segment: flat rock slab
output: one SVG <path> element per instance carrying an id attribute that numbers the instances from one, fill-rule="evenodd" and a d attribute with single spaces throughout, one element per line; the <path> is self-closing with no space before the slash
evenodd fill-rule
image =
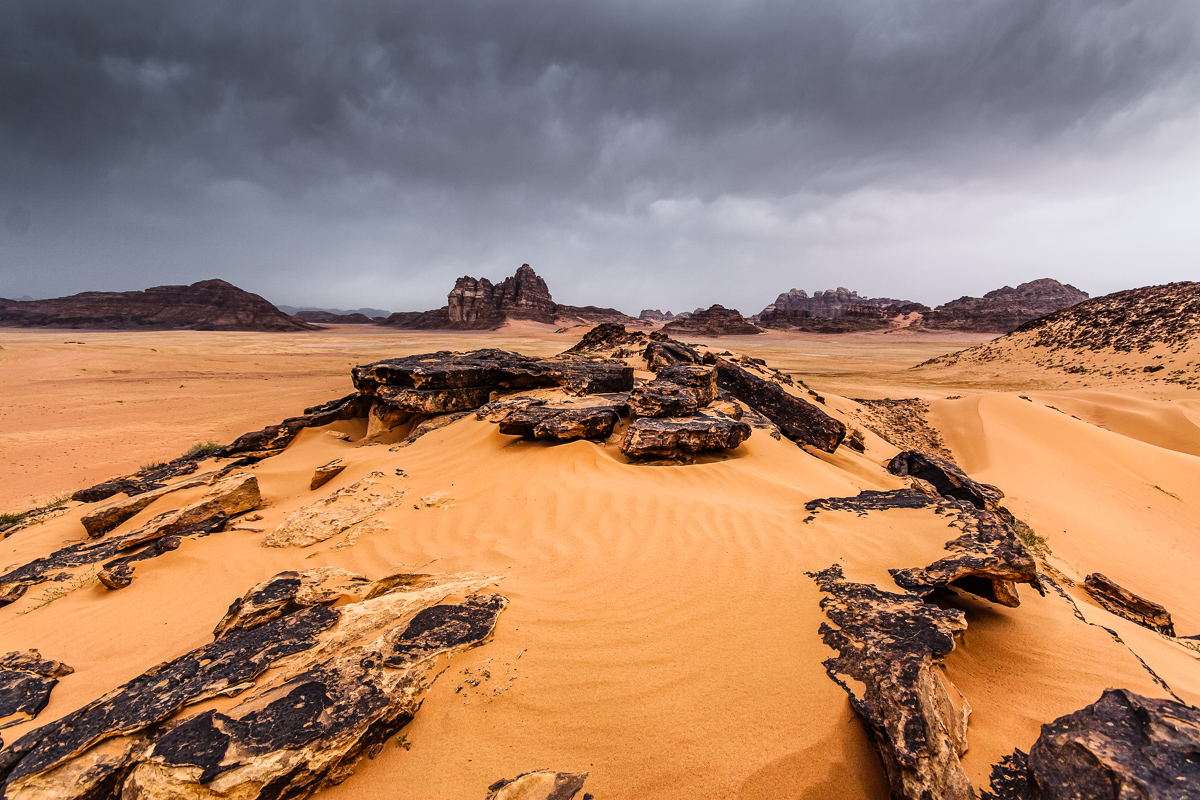
<path id="1" fill-rule="evenodd" d="M 488 402 L 493 387 L 473 387 L 442 389 L 418 389 L 400 386 L 388 386 L 384 385 L 375 390 L 378 400 L 399 411 L 432 415 L 477 409 Z"/>
<path id="2" fill-rule="evenodd" d="M 228 456 L 245 453 L 273 453 L 281 451 L 288 446 L 301 430 L 311 427 L 320 427 L 341 421 L 367 416 L 373 401 L 371 396 L 356 392 L 333 401 L 306 409 L 303 415 L 286 419 L 282 423 L 240 436 L 232 443 L 221 450 L 217 455 Z"/>
<path id="3" fill-rule="evenodd" d="M 1027 759 L 1032 796 L 1041 800 L 1197 800 L 1200 796 L 1200 709 L 1169 700 L 1144 697 L 1123 689 L 1107 689 L 1097 702 L 1044 726 Z"/>
<path id="4" fill-rule="evenodd" d="M 605 440 L 611 436 L 619 419 L 618 409 L 612 406 L 562 407 L 541 405 L 513 411 L 499 422 L 499 433 L 538 439 L 572 440 L 579 439 Z"/>
<path id="5" fill-rule="evenodd" d="M 505 388 L 519 389 L 558 386 L 584 394 L 628 391 L 633 386 L 633 368 L 619 361 L 566 356 L 550 359 L 538 359 L 498 349 L 484 349 L 465 353 L 441 352 L 388 360 L 354 368 L 352 375 L 355 385 L 361 392 L 376 394 L 382 386 L 430 390 Z"/>
<path id="6" fill-rule="evenodd" d="M 488 793 L 485 800 L 571 800 L 581 791 L 589 773 L 571 773 L 540 770 L 523 774 L 511 779 L 497 781 L 488 787 Z"/>
<path id="7" fill-rule="evenodd" d="M 500 596 L 473 594 L 497 578 L 488 576 L 460 575 L 398 583 L 380 582 L 361 600 L 339 607 L 304 606 L 254 627 L 230 626 L 214 642 L 158 666 L 64 718 L 24 735 L 0 754 L 0 778 L 5 779 L 5 797 L 51 797 L 73 800 L 119 796 L 155 800 L 186 797 L 237 797 L 247 800 L 303 797 L 349 777 L 359 757 L 371 753 L 412 719 L 447 657 L 487 641 L 507 600 Z M 240 694 L 239 701 L 224 710 L 184 715 L 186 707 L 220 694 Z M 249 596 L 271 591 L 274 578 L 250 591 Z M 466 596 L 460 603 L 441 603 L 446 596 Z"/>
<path id="8" fill-rule="evenodd" d="M 710 354 L 715 363 L 719 386 L 778 426 L 783 435 L 794 441 L 812 446 L 825 452 L 833 452 L 846 436 L 846 426 L 810 403 L 791 394 L 779 385 L 755 375 L 730 361 Z"/>
<path id="9" fill-rule="evenodd" d="M 973 480 L 955 464 L 949 460 L 914 450 L 898 453 L 888 464 L 888 471 L 895 475 L 916 477 L 931 484 L 940 495 L 968 502 L 978 508 L 996 509 L 1004 494 L 996 487 Z"/>
<path id="10" fill-rule="evenodd" d="M 90 537 L 98 537 L 114 529 L 143 510 L 158 498 L 177 491 L 203 485 L 206 480 L 189 480 L 177 484 L 143 492 L 103 506 L 83 516 L 80 521 Z"/>
<path id="11" fill-rule="evenodd" d="M 346 466 L 340 459 L 338 459 L 321 466 L 316 469 L 310 481 L 310 491 L 316 490 L 327 483 L 342 472 Z"/>
<path id="12" fill-rule="evenodd" d="M 629 404 L 632 414 L 637 417 L 683 417 L 695 414 L 705 403 L 704 394 L 701 390 L 680 385 L 667 380 L 655 379 L 635 387 L 629 394 Z"/>
<path id="13" fill-rule="evenodd" d="M 1085 579 L 1084 588 L 1093 599 L 1104 608 L 1112 613 L 1168 636 L 1175 636 L 1175 631 L 1170 613 L 1161 605 L 1131 592 L 1112 581 L 1101 573 L 1092 573 Z"/>
<path id="14" fill-rule="evenodd" d="M 72 668 L 60 662 L 43 658 L 37 650 L 10 652 L 0 658 L 0 728 L 6 728 L 32 719 L 38 715 L 48 702 L 51 693 L 59 678 L 74 673 Z"/>
<path id="15" fill-rule="evenodd" d="M 643 356 L 651 370 L 657 371 L 665 367 L 683 364 L 702 364 L 702 356 L 694 347 L 676 341 L 668 339 L 660 341 L 650 341 L 643 352 Z"/>
<path id="16" fill-rule="evenodd" d="M 747 423 L 720 415 L 698 415 L 685 418 L 640 418 L 633 421 L 625 431 L 620 447 L 623 453 L 632 457 L 645 457 L 650 456 L 677 458 L 704 451 L 725 450 L 736 448 L 751 436 L 751 428 Z"/>
<path id="17" fill-rule="evenodd" d="M 384 473 L 374 472 L 362 480 L 334 492 L 330 495 L 293 512 L 273 531 L 265 537 L 262 543 L 264 547 L 307 547 L 329 539 L 381 512 L 398 505 L 405 493 L 382 482 Z"/>
<path id="18" fill-rule="evenodd" d="M 975 795 L 959 760 L 967 749 L 966 730 L 970 707 L 937 666 L 954 647 L 956 639 L 967 627 L 963 612 L 928 604 L 915 594 L 886 592 L 868 584 L 847 582 L 838 565 L 811 575 L 826 596 L 820 606 L 834 626 L 822 623 L 819 631 L 824 642 L 839 654 L 824 662 L 828 675 L 849 694 L 852 706 L 866 722 L 873 743 L 880 754 L 895 798 L 914 800 L 973 800 Z"/>

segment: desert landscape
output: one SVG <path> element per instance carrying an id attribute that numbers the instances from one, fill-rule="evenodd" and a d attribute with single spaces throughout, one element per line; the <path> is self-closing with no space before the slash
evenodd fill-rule
<path id="1" fill-rule="evenodd" d="M 1138 322 L 1097 342 L 1082 335 L 1113 302 L 1099 297 L 1005 334 L 924 328 L 904 312 L 884 327 L 834 335 L 757 327 L 752 335 L 672 336 L 663 321 L 564 326 L 501 314 L 487 331 L 398 330 L 385 324 L 340 324 L 293 332 L 7 328 L 0 337 L 5 573 L 0 579 L 0 638 L 26 702 L 9 707 L 1 754 L 7 797 L 148 797 L 593 798 L 1084 797 L 1090 752 L 1102 752 L 1129 786 L 1164 780 L 1138 760 L 1157 745 L 1180 778 L 1163 797 L 1193 797 L 1189 749 L 1200 724 L 1200 537 L 1200 407 L 1195 283 L 1135 292 L 1162 328 L 1148 340 Z M 1106 744 L 1095 737 L 1130 714 L 1155 731 L 1172 718 L 1175 738 L 1125 731 Z M 697 325 L 755 326 L 718 306 Z M 1075 729 L 1056 738 L 1048 724 L 1073 714 Z"/>

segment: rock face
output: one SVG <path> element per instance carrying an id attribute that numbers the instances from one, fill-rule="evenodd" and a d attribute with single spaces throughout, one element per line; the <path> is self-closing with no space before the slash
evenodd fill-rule
<path id="1" fill-rule="evenodd" d="M 246 292 L 223 280 L 206 280 L 187 286 L 161 286 L 133 292 L 86 292 L 68 297 L 24 302 L 0 299 L 0 326 L 111 329 L 172 329 L 258 331 L 290 331 L 317 330 L 316 326 L 285 314 L 260 296 Z"/>
<path id="2" fill-rule="evenodd" d="M 760 315 L 764 317 L 780 312 L 798 311 L 807 312 L 807 316 L 812 318 L 833 319 L 844 315 L 855 306 L 871 306 L 875 307 L 917 305 L 908 301 L 889 298 L 867 298 L 843 287 L 835 289 L 817 291 L 810 297 L 805 290 L 793 289 L 778 296 L 774 303 L 766 307 Z"/>
<path id="3" fill-rule="evenodd" d="M 619 408 L 614 406 L 596 406 L 577 408 L 539 405 L 512 411 L 498 423 L 500 434 L 520 436 L 528 438 L 565 440 L 582 439 L 605 440 L 611 436 L 619 419 Z"/>
<path id="4" fill-rule="evenodd" d="M 663 312 L 657 309 L 643 309 L 640 313 L 638 318 L 643 321 L 652 322 L 672 322 L 677 316 L 669 311 Z"/>
<path id="5" fill-rule="evenodd" d="M 569 773 L 540 770 L 523 774 L 511 779 L 502 779 L 489 786 L 485 800 L 571 800 L 581 791 L 589 773 Z"/>
<path id="6" fill-rule="evenodd" d="M 373 399 L 359 392 L 324 404 L 306 409 L 302 416 L 285 419 L 282 423 L 243 435 L 219 451 L 218 455 L 227 456 L 242 454 L 274 454 L 286 448 L 301 430 L 308 427 L 321 427 L 335 422 L 367 416 Z"/>
<path id="7" fill-rule="evenodd" d="M 1008 333 L 1025 323 L 1043 317 L 1087 300 L 1089 294 L 1047 277 L 1018 285 L 1015 289 L 1007 286 L 987 293 L 982 298 L 962 297 L 923 314 L 922 325 L 928 328 Z"/>
<path id="8" fill-rule="evenodd" d="M 437 579 L 422 575 L 377 582 L 359 601 L 336 607 L 299 601 L 284 604 L 257 620 L 222 626 L 216 641 L 158 666 L 69 715 L 21 737 L 0 754 L 0 774 L 8 797 L 55 797 L 63 800 L 122 796 L 154 800 L 185 797 L 238 797 L 247 800 L 303 797 L 347 778 L 361 756 L 371 753 L 412 719 L 447 658 L 487 641 L 506 602 L 502 596 L 472 594 L 496 579 L 464 575 Z M 240 692 L 237 702 L 222 711 L 208 710 L 187 716 L 185 708 L 208 698 Z M 247 596 L 288 594 L 292 578 L 275 578 L 257 586 Z M 449 595 L 469 595 L 462 602 L 438 604 Z"/>
<path id="9" fill-rule="evenodd" d="M 959 761 L 967 749 L 966 730 L 970 707 L 938 666 L 955 645 L 955 638 L 968 627 L 962 612 L 925 603 L 916 595 L 886 592 L 870 585 L 845 581 L 840 567 L 834 566 L 812 576 L 826 596 L 820 606 L 835 627 L 822 623 L 819 632 L 824 642 L 839 654 L 824 663 L 829 676 L 846 690 L 854 708 L 867 723 L 869 733 L 880 754 L 895 798 L 918 800 L 973 800 L 975 795 Z"/>
<path id="10" fill-rule="evenodd" d="M 1165 607 L 1131 592 L 1115 583 L 1101 573 L 1092 573 L 1085 579 L 1084 588 L 1093 599 L 1108 611 L 1150 629 L 1168 636 L 1176 636 L 1171 616 Z"/>
<path id="11" fill-rule="evenodd" d="M 632 457 L 649 457 L 677 458 L 703 451 L 734 449 L 750 437 L 751 429 L 747 423 L 717 414 L 703 414 L 684 418 L 639 418 L 633 421 L 626 430 L 620 446 L 623 453 Z"/>
<path id="12" fill-rule="evenodd" d="M 676 319 L 663 326 L 662 332 L 671 335 L 691 335 L 714 336 L 755 334 L 762 333 L 761 329 L 746 321 L 737 310 L 726 308 L 720 305 L 714 305 L 706 310 L 699 310 L 685 319 Z"/>
<path id="13" fill-rule="evenodd" d="M 769 419 L 791 440 L 811 445 L 825 452 L 833 452 L 846 436 L 846 429 L 844 424 L 826 414 L 815 406 L 787 392 L 779 385 L 756 375 L 726 359 L 714 356 L 718 385 L 723 389 Z"/>
<path id="14" fill-rule="evenodd" d="M 1035 800 L 1123 800 L 1135 798 L 1150 800 L 1195 800 L 1200 797 L 1200 710 L 1171 700 L 1146 698 L 1124 689 L 1107 689 L 1097 702 L 1044 726 L 1028 757 L 1028 775 Z"/>
<path id="15" fill-rule="evenodd" d="M 939 495 L 965 501 L 978 508 L 996 509 L 1004 494 L 994 486 L 978 483 L 965 474 L 958 466 L 948 460 L 913 450 L 898 453 L 888 464 L 888 471 L 895 475 L 915 477 L 932 484 Z"/>
<path id="16" fill-rule="evenodd" d="M 43 658 L 37 650 L 30 650 L 25 652 L 17 651 L 10 652 L 0 658 L 0 728 L 6 728 L 32 719 L 38 715 L 48 702 L 51 692 L 58 682 L 58 678 L 72 674 L 75 670 L 60 662 Z"/>

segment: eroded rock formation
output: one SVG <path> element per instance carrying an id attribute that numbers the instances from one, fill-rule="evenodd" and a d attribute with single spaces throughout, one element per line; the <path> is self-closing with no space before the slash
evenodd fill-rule
<path id="1" fill-rule="evenodd" d="M 937 307 L 923 314 L 922 325 L 929 328 L 1009 333 L 1026 323 L 1088 300 L 1088 294 L 1073 287 L 1048 278 L 1043 278 L 1018 285 L 1015 289 L 1008 286 L 987 293 L 981 298 L 965 296 Z"/>
<path id="2" fill-rule="evenodd" d="M 589 406 L 576 408 L 544 405 L 535 405 L 512 411 L 499 421 L 499 433 L 538 439 L 555 439 L 559 440 L 588 439 L 605 440 L 612 435 L 620 416 L 620 407 L 608 405 Z"/>
<path id="3" fill-rule="evenodd" d="M 306 409 L 301 416 L 286 419 L 281 423 L 241 436 L 217 453 L 222 456 L 249 454 L 269 455 L 282 451 L 304 428 L 325 426 L 334 422 L 367 416 L 372 398 L 356 392 L 339 399 Z"/>
<path id="4" fill-rule="evenodd" d="M 1033 798 L 1040 800 L 1195 800 L 1200 797 L 1200 709 L 1170 700 L 1144 697 L 1123 689 L 1107 689 L 1097 702 L 1044 726 L 1028 757 L 1028 775 Z"/>
<path id="5" fill-rule="evenodd" d="M 511 779 L 502 779 L 489 786 L 486 800 L 571 800 L 581 791 L 589 773 L 572 773 L 538 770 L 520 775 Z"/>
<path id="6" fill-rule="evenodd" d="M 714 336 L 758 334 L 763 330 L 748 322 L 736 309 L 729 309 L 717 304 L 705 310 L 699 310 L 686 318 L 677 318 L 663 326 L 662 332 L 671 335 L 691 335 Z"/>
<path id="7" fill-rule="evenodd" d="M 724 358 L 709 354 L 717 369 L 718 386 L 766 417 L 789 439 L 813 446 L 825 452 L 833 452 L 846 436 L 846 429 L 843 423 L 826 414 L 815 406 L 787 392 L 776 382 L 754 374 Z"/>
<path id="8" fill-rule="evenodd" d="M 679 418 L 637 418 L 626 428 L 621 444 L 621 451 L 632 457 L 656 456 L 666 458 L 675 458 L 704 451 L 734 449 L 750 437 L 751 429 L 747 423 L 715 413 L 702 413 L 694 416 Z"/>
<path id="9" fill-rule="evenodd" d="M 1101 606 L 1112 613 L 1168 636 L 1175 636 L 1175 631 L 1170 613 L 1161 605 L 1133 593 L 1117 584 L 1101 573 L 1092 573 L 1085 578 L 1084 587 L 1088 594 Z"/>
<path id="10" fill-rule="evenodd" d="M 43 658 L 37 650 L 9 652 L 0 658 L 0 728 L 7 728 L 35 718 L 47 704 L 52 691 L 60 678 L 73 673 L 73 668 L 57 661 Z"/>
<path id="11" fill-rule="evenodd" d="M 214 642 L 158 666 L 77 711 L 21 737 L 0 754 L 0 775 L 5 781 L 5 797 L 53 797 L 68 800 L 119 796 L 155 800 L 184 797 L 237 797 L 246 800 L 302 797 L 347 777 L 360 757 L 375 750 L 411 720 L 446 658 L 487 641 L 506 602 L 502 596 L 473 594 L 495 578 L 461 575 L 375 583 L 362 600 L 338 607 L 300 602 L 275 606 L 258 625 L 222 625 Z M 238 701 L 224 711 L 208 710 L 188 716 L 180 712 L 209 697 L 241 693 Z M 275 578 L 251 590 L 247 597 L 277 593 L 279 585 L 293 580 Z M 462 602 L 438 604 L 447 595 L 469 595 Z"/>
<path id="12" fill-rule="evenodd" d="M 888 471 L 895 475 L 916 477 L 931 484 L 941 496 L 965 501 L 980 509 L 986 508 L 995 510 L 1004 494 L 996 487 L 974 481 L 951 461 L 914 450 L 898 453 L 888 464 Z"/>

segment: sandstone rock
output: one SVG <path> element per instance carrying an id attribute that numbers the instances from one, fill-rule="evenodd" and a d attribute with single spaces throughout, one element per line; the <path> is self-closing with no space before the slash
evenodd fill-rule
<path id="1" fill-rule="evenodd" d="M 629 393 L 629 403 L 632 414 L 637 417 L 684 417 L 696 413 L 702 405 L 702 394 L 700 390 L 685 387 L 669 381 L 656 379 L 637 386 Z"/>
<path id="2" fill-rule="evenodd" d="M 33 649 L 26 651 L 12 651 L 0 658 L 0 728 L 6 728 L 32 719 L 38 715 L 48 702 L 51 693 L 59 678 L 74 673 L 72 668 L 60 662 L 43 658 L 38 651 Z"/>
<path id="3" fill-rule="evenodd" d="M 1107 689 L 1097 702 L 1044 726 L 1028 757 L 1028 773 L 1033 797 L 1039 800 L 1195 800 L 1200 797 L 1200 709 L 1169 700 L 1144 697 L 1124 689 Z"/>
<path id="4" fill-rule="evenodd" d="M 650 322 L 669 322 L 675 319 L 675 315 L 669 311 L 663 312 L 657 309 L 645 309 L 640 312 L 639 317 L 640 320 Z"/>
<path id="5" fill-rule="evenodd" d="M 324 485 L 338 475 L 345 469 L 346 465 L 339 459 L 330 462 L 317 468 L 310 482 L 310 491 L 315 490 Z"/>
<path id="6" fill-rule="evenodd" d="M 839 654 L 825 662 L 827 674 L 849 694 L 852 706 L 864 720 L 885 767 L 894 798 L 917 800 L 973 800 L 975 795 L 959 760 L 967 749 L 966 732 L 970 706 L 938 666 L 955 645 L 955 638 L 967 628 L 963 612 L 923 603 L 917 595 L 884 592 L 871 585 L 845 581 L 840 567 L 834 566 L 812 576 L 827 595 L 820 606 L 834 626 L 822 624 L 819 631 L 824 642 Z"/>
<path id="7" fill-rule="evenodd" d="M 718 399 L 710 403 L 707 407 L 709 411 L 729 417 L 732 419 L 739 420 L 743 418 L 743 410 L 738 403 L 722 399 Z"/>
<path id="8" fill-rule="evenodd" d="M 375 400 L 371 405 L 369 413 L 365 438 L 369 440 L 388 433 L 398 426 L 412 420 L 413 412 L 397 408 L 381 400 Z"/>
<path id="9" fill-rule="evenodd" d="M 1171 616 L 1165 607 L 1131 592 L 1115 583 L 1101 573 L 1092 573 L 1085 579 L 1084 588 L 1101 606 L 1112 613 L 1168 636 L 1176 636 Z"/>
<path id="10" fill-rule="evenodd" d="M 231 604 L 228 611 L 213 631 L 214 638 L 218 639 L 235 630 L 250 630 L 273 620 L 290 615 L 304 608 L 333 605 L 342 601 L 354 602 L 363 599 L 375 588 L 375 583 L 360 575 L 335 567 L 324 567 L 301 572 L 282 572 L 258 584 Z"/>
<path id="11" fill-rule="evenodd" d="M 811 445 L 824 452 L 834 452 L 846 434 L 846 425 L 826 414 L 815 406 L 789 393 L 777 384 L 757 376 L 727 360 L 718 356 L 710 356 L 716 365 L 718 385 L 736 398 L 768 418 L 791 440 Z"/>
<path id="12" fill-rule="evenodd" d="M 383 361 L 354 368 L 352 373 L 355 385 L 362 393 L 377 394 L 383 386 L 425 390 L 470 389 L 527 389 L 557 386 L 583 394 L 629 391 L 633 384 L 633 368 L 619 361 L 586 359 L 568 356 L 540 360 L 501 350 L 485 349 L 464 353 L 439 352 Z M 475 407 L 487 401 L 487 394 L 481 392 L 482 399 Z"/>
<path id="13" fill-rule="evenodd" d="M 719 415 L 699 415 L 686 418 L 639 418 L 633 421 L 626 430 L 620 446 L 623 453 L 631 457 L 656 456 L 670 458 L 679 458 L 702 451 L 733 449 L 750 437 L 751 429 L 748 424 Z"/>
<path id="14" fill-rule="evenodd" d="M 590 773 L 569 773 L 540 770 L 522 774 L 512 779 L 500 780 L 489 786 L 486 800 L 572 800 L 582 788 Z"/>
<path id="15" fill-rule="evenodd" d="M 498 595 L 472 595 L 495 577 L 452 576 L 417 584 L 383 588 L 378 595 L 340 607 L 308 606 L 251 628 L 233 628 L 212 643 L 160 665 L 58 721 L 24 735 L 0 754 L 0 774 L 8 797 L 53 797 L 68 800 L 118 796 L 152 800 L 187 797 L 236 797 L 248 800 L 303 797 L 350 776 L 359 757 L 373 751 L 412 719 L 446 658 L 487 641 L 506 600 Z M 211 697 L 242 692 L 240 700 L 222 710 L 179 715 L 184 708 Z M 459 603 L 437 604 L 450 595 L 471 595 Z"/>
<path id="16" fill-rule="evenodd" d="M 474 411 L 478 420 L 497 423 L 514 412 L 537 406 L 543 406 L 547 404 L 547 398 L 528 395 L 506 395 L 495 399 Z"/>
<path id="17" fill-rule="evenodd" d="M 993 486 L 976 482 L 951 461 L 910 449 L 898 454 L 888 463 L 888 471 L 896 475 L 916 477 L 931 483 L 942 496 L 963 500 L 979 508 L 997 509 L 999 502 L 1004 496 L 1003 492 Z"/>
<path id="18" fill-rule="evenodd" d="M 490 387 L 473 387 L 426 390 L 394 386 L 380 386 L 376 393 L 377 399 L 399 411 L 432 415 L 476 409 L 487 402 L 492 391 Z"/>
<path id="19" fill-rule="evenodd" d="M 364 394 L 356 393 L 321 405 L 306 409 L 303 416 L 285 419 L 281 424 L 269 426 L 259 431 L 244 434 L 217 453 L 226 457 L 241 453 L 276 452 L 283 450 L 303 428 L 319 427 L 346 420 L 368 416 L 373 398 Z"/>
<path id="20" fill-rule="evenodd" d="M 97 578 L 107 589 L 114 590 L 131 586 L 133 575 L 133 567 L 124 561 L 110 567 L 106 567 L 97 573 Z"/>
<path id="21" fill-rule="evenodd" d="M 499 430 L 501 434 L 541 439 L 546 438 L 563 440 L 582 439 L 606 439 L 611 436 L 619 418 L 618 409 L 612 406 L 597 406 L 568 408 L 540 405 L 514 411 L 499 422 Z"/>
<path id="22" fill-rule="evenodd" d="M 222 280 L 206 280 L 187 286 L 161 286 L 133 292 L 86 292 L 67 297 L 23 302 L 0 299 L 0 326 L 89 328 L 102 329 L 178 329 L 288 332 L 319 329 L 313 325 L 285 314 L 260 296 L 245 291 Z"/>
<path id="23" fill-rule="evenodd" d="M 440 429 L 468 416 L 468 412 L 459 412 L 450 414 L 442 414 L 427 419 L 423 419 L 415 424 L 406 438 L 393 447 L 406 447 L 412 444 L 420 438 L 436 430 Z"/>
<path id="24" fill-rule="evenodd" d="M 225 530 L 229 520 L 228 516 L 222 512 L 209 518 L 171 534 L 157 538 L 130 554 L 104 563 L 102 569 L 97 575 L 98 580 L 111 591 L 129 586 L 133 579 L 134 569 L 132 565 L 137 562 L 157 557 L 179 548 L 184 538 L 198 538 Z M 118 550 L 123 543 L 117 542 Z"/>
<path id="25" fill-rule="evenodd" d="M 205 480 L 192 480 L 154 490 L 144 492 L 104 506 L 82 517 L 81 522 L 88 535 L 94 538 L 109 532 L 147 507 L 158 498 L 177 491 L 203 485 Z"/>
<path id="26" fill-rule="evenodd" d="M 930 328 L 1009 333 L 1026 323 L 1088 300 L 1089 295 L 1068 284 L 1064 284 L 1052 279 L 1045 278 L 1018 285 L 1015 289 L 1007 286 L 987 293 L 981 298 L 964 296 L 923 314 L 922 325 Z"/>
<path id="27" fill-rule="evenodd" d="M 614 350 L 645 344 L 648 340 L 647 334 L 642 332 L 630 332 L 621 324 L 605 322 L 595 326 L 585 334 L 580 341 L 564 352 L 568 354 L 611 354 Z"/>
<path id="28" fill-rule="evenodd" d="M 714 367 L 706 365 L 683 364 L 663 367 L 657 371 L 658 379 L 668 381 L 675 384 L 697 390 L 699 394 L 699 402 L 702 407 L 707 405 L 718 397 L 718 389 L 716 371 Z"/>
<path id="29" fill-rule="evenodd" d="M 307 547 L 338 535 L 378 513 L 398 505 L 405 493 L 380 482 L 384 473 L 373 472 L 369 476 L 322 499 L 299 509 L 291 514 L 272 532 L 265 537 L 262 544 L 266 547 Z"/>
<path id="30" fill-rule="evenodd" d="M 237 473 L 215 482 L 210 490 L 198 501 L 178 509 L 166 512 L 155 517 L 139 529 L 123 537 L 120 541 L 120 550 L 129 549 L 181 531 L 221 515 L 229 517 L 257 508 L 262 501 L 256 476 L 246 473 Z"/>
<path id="31" fill-rule="evenodd" d="M 643 355 L 650 369 L 656 371 L 665 367 L 683 364 L 699 364 L 703 361 L 700 353 L 690 346 L 671 340 L 652 340 L 647 345 Z"/>
<path id="32" fill-rule="evenodd" d="M 718 304 L 704 310 L 699 310 L 685 319 L 677 319 L 663 326 L 662 332 L 671 335 L 681 334 L 711 336 L 756 334 L 763 333 L 761 329 L 746 321 L 737 310 L 728 309 Z"/>
<path id="33" fill-rule="evenodd" d="M 832 319 L 844 316 L 849 311 L 857 307 L 872 307 L 882 309 L 889 306 L 896 307 L 915 305 L 909 301 L 890 298 L 867 298 L 843 287 L 835 289 L 817 291 L 810 297 L 805 290 L 793 289 L 778 296 L 774 303 L 764 309 L 760 314 L 760 318 L 768 317 L 772 312 L 803 312 L 808 318 Z"/>

